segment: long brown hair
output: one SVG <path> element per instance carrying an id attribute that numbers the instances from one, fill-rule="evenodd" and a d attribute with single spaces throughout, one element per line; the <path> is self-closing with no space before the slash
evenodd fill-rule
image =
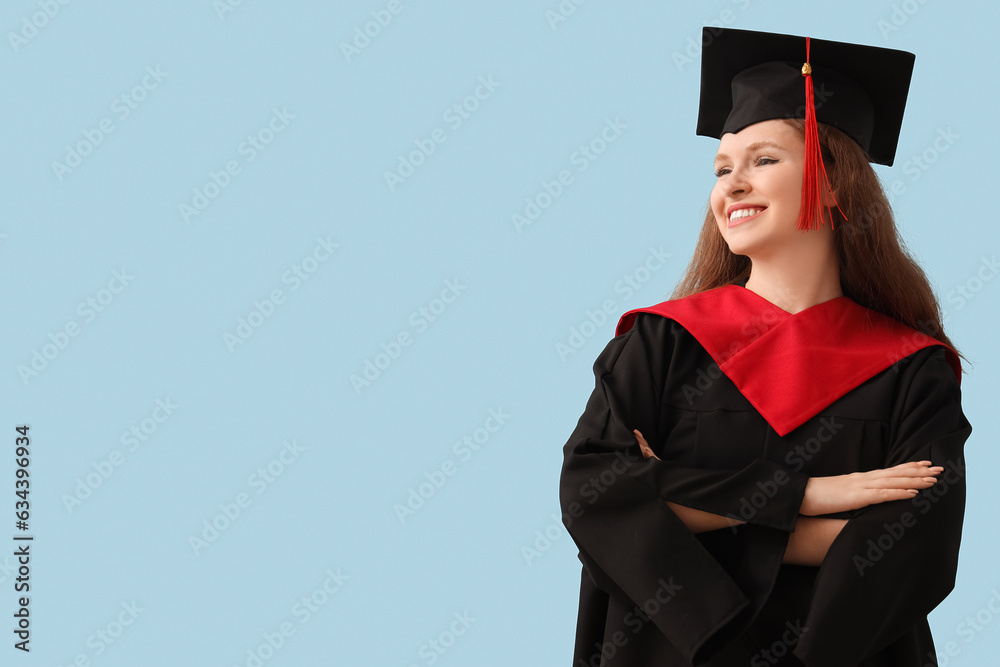
<path id="1" fill-rule="evenodd" d="M 823 158 L 837 201 L 847 220 L 834 208 L 834 241 L 838 252 L 841 289 L 845 295 L 864 307 L 887 315 L 956 349 L 944 332 L 939 303 L 924 272 L 908 252 L 899 234 L 888 199 L 864 151 L 853 139 L 834 127 L 820 123 L 818 127 Z M 714 215 L 709 204 L 702 230 L 692 259 L 683 278 L 670 297 L 674 299 L 743 281 L 750 275 L 751 263 L 749 257 L 733 254 L 718 229 Z M 804 136 L 804 121 L 797 119 L 784 120 Z"/>

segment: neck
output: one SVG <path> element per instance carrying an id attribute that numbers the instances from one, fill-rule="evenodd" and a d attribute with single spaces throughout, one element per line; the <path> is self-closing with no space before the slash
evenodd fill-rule
<path id="1" fill-rule="evenodd" d="M 781 261 L 753 259 L 751 271 L 746 287 L 781 309 L 791 313 L 796 313 L 818 304 L 843 295 L 840 284 L 838 263 L 834 251 L 818 257 L 811 252 L 792 257 L 783 257 Z"/>

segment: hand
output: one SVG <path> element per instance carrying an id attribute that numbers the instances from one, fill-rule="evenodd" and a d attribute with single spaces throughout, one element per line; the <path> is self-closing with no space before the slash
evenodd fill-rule
<path id="1" fill-rule="evenodd" d="M 921 489 L 931 488 L 944 468 L 939 466 L 932 467 L 930 461 L 904 463 L 890 468 L 828 477 L 813 477 L 808 480 L 800 510 L 801 515 L 813 516 L 864 508 L 869 505 L 896 500 L 912 499 Z"/>
<path id="2" fill-rule="evenodd" d="M 666 505 L 685 525 L 693 533 L 697 533 L 733 527 L 746 522 L 692 508 L 672 502 L 666 500 Z M 635 436 L 645 459 L 653 458 L 660 461 L 642 435 L 640 431 L 632 430 Z"/>
<path id="3" fill-rule="evenodd" d="M 651 457 L 660 460 L 655 454 L 640 432 L 636 428 L 633 432 L 639 444 L 643 456 L 647 459 Z"/>

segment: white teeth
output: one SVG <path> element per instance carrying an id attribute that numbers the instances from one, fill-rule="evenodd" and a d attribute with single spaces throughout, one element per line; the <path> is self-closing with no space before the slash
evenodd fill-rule
<path id="1" fill-rule="evenodd" d="M 743 209 L 739 209 L 733 212 L 729 219 L 731 221 L 757 214 L 764 210 L 763 208 L 747 208 Z"/>

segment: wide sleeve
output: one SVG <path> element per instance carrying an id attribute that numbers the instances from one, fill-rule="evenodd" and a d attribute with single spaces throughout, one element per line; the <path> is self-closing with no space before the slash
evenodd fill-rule
<path id="1" fill-rule="evenodd" d="M 871 505 L 849 520 L 830 548 L 818 572 L 811 605 L 805 625 L 808 629 L 794 653 L 810 667 L 844 667 L 857 664 L 924 620 L 954 587 L 965 506 L 965 463 L 963 448 L 972 428 L 962 411 L 959 384 L 941 348 L 929 348 L 913 355 L 901 370 L 900 392 L 890 430 L 890 446 L 885 468 L 909 461 L 929 460 L 946 468 L 935 485 L 911 499 Z"/>
<path id="2" fill-rule="evenodd" d="M 585 570 L 597 587 L 613 595 L 623 596 L 642 608 L 650 600 L 662 600 L 665 582 L 671 590 L 668 603 L 647 606 L 658 610 L 648 616 L 667 639 L 690 661 L 706 644 L 717 645 L 740 629 L 729 623 L 749 607 L 749 596 L 760 599 L 776 576 L 807 478 L 783 468 L 795 481 L 782 489 L 793 501 L 769 503 L 775 507 L 755 521 L 785 526 L 785 532 L 767 527 L 746 536 L 753 541 L 758 567 L 753 569 L 760 586 L 740 585 L 663 501 L 694 498 L 699 509 L 735 516 L 740 500 L 758 490 L 757 483 L 772 479 L 777 465 L 761 460 L 739 471 L 698 470 L 667 461 L 643 460 L 632 430 L 639 429 L 651 444 L 671 436 L 660 423 L 663 388 L 668 379 L 673 340 L 669 332 L 673 323 L 656 315 L 639 316 L 631 330 L 611 341 L 595 363 L 596 388 L 565 448 L 559 496 L 567 529 L 578 546 Z"/>

